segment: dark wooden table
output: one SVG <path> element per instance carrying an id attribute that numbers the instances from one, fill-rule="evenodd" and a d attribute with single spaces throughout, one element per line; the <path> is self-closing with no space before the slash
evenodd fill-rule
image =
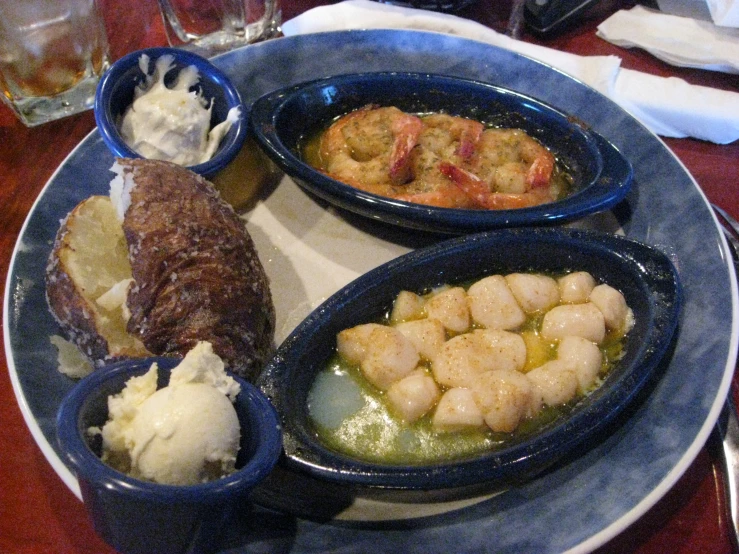
<path id="1" fill-rule="evenodd" d="M 65 486 L 42 455 L 25 424 L 12 390 L 4 352 L 0 356 L 0 546 L 2 553 L 104 553 L 113 551 L 97 537 L 88 520 L 83 505 Z M 719 464 L 705 447 L 674 488 L 638 521 L 599 551 L 605 553 L 729 553 L 732 547 L 717 470 Z M 12 251 L 23 223 L 38 193 L 65 157 L 95 126 L 93 115 L 89 112 L 31 129 L 25 128 L 4 105 L 0 106 L 0 282 L 5 283 Z M 689 82 L 739 92 L 739 76 L 671 67 L 643 51 L 621 49 L 596 37 L 595 26 L 616 10 L 633 7 L 633 0 L 602 0 L 574 26 L 553 37 L 541 38 L 524 31 L 521 39 L 578 54 L 617 55 L 623 59 L 622 66 L 662 76 L 677 76 Z M 691 139 L 664 139 L 692 175 L 709 199 L 739 218 L 739 142 L 724 146 Z M 107 21 L 113 59 L 140 48 L 166 44 L 156 1 L 126 2 L 119 0 L 103 0 L 101 4 Z M 479 1 L 460 14 L 502 32 L 506 28 L 511 0 Z M 331 2 L 325 0 L 282 0 L 285 21 L 310 8 Z"/>

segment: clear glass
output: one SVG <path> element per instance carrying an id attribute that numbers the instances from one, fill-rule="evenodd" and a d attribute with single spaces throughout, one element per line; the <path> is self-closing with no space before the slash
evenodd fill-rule
<path id="1" fill-rule="evenodd" d="M 0 0 L 0 85 L 3 99 L 27 126 L 34 126 L 92 108 L 97 84 L 101 75 L 109 66 L 109 52 L 105 27 L 95 0 Z"/>
<path id="2" fill-rule="evenodd" d="M 168 41 L 171 46 L 181 47 L 207 57 L 274 36 L 278 32 L 281 21 L 281 12 L 279 0 L 158 0 Z"/>

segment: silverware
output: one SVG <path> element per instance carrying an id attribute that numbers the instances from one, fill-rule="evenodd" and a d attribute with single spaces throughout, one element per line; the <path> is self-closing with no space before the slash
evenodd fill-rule
<path id="1" fill-rule="evenodd" d="M 723 209 L 715 204 L 711 204 L 712 207 L 720 223 L 725 236 L 731 247 L 735 268 L 739 265 L 737 254 L 739 251 L 739 222 Z"/>
<path id="2" fill-rule="evenodd" d="M 733 551 L 739 551 L 739 420 L 736 415 L 736 408 L 730 393 L 722 409 L 709 442 L 709 448 L 721 462 L 720 474 L 723 481 L 723 487 L 728 515 L 731 519 Z"/>
<path id="3" fill-rule="evenodd" d="M 718 453 L 723 466 L 721 473 L 724 484 L 725 499 L 728 513 L 731 519 L 733 531 L 732 536 L 733 547 L 735 551 L 739 550 L 739 420 L 733 398 L 730 390 L 712 435 L 714 452 Z M 720 207 L 712 205 L 728 243 L 735 269 L 739 275 L 739 223 L 733 217 Z"/>

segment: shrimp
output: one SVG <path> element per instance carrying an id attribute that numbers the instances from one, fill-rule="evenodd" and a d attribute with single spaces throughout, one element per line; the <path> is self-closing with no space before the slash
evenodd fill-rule
<path id="1" fill-rule="evenodd" d="M 519 194 L 524 193 L 533 188 L 549 186 L 555 163 L 553 155 L 542 145 L 523 131 L 518 129 L 487 129 L 482 134 L 475 150 L 475 154 L 467 169 L 489 185 L 496 192 Z"/>
<path id="2" fill-rule="evenodd" d="M 468 160 L 474 153 L 484 130 L 483 124 L 473 120 L 439 113 L 422 117 L 423 129 L 418 140 L 419 144 L 444 160 L 457 163 L 463 160 Z"/>
<path id="3" fill-rule="evenodd" d="M 492 191 L 486 182 L 473 173 L 453 164 L 446 162 L 441 162 L 440 171 L 451 179 L 458 188 L 462 191 L 480 208 L 496 210 L 526 208 L 553 201 L 551 193 L 548 187 L 537 187 L 522 193 L 508 193 Z"/>
<path id="4" fill-rule="evenodd" d="M 481 208 L 490 209 L 513 209 L 529 207 L 554 201 L 550 185 L 555 163 L 553 155 L 543 146 L 523 131 L 516 129 L 487 129 L 482 134 L 476 144 L 473 155 L 461 163 L 445 160 L 439 166 L 440 171 L 449 178 Z"/>
<path id="5" fill-rule="evenodd" d="M 550 186 L 555 164 L 554 156 L 535 139 L 518 129 L 486 129 L 482 123 L 471 119 L 438 113 L 420 117 L 403 112 L 397 108 L 368 105 L 339 119 L 321 136 L 319 150 L 320 165 L 327 175 L 362 190 L 403 201 L 445 208 L 478 209 L 512 209 L 528 207 L 552 201 L 554 196 Z"/>
<path id="6" fill-rule="evenodd" d="M 392 185 L 404 184 L 410 177 L 409 155 L 418 140 L 422 127 L 421 120 L 394 107 L 366 106 L 344 116 L 330 126 L 320 139 L 319 153 L 326 172 L 331 177 L 361 189 L 380 194 L 392 193 Z"/>
<path id="7" fill-rule="evenodd" d="M 482 123 L 469 119 L 442 114 L 431 114 L 421 118 L 423 127 L 418 139 L 418 143 L 411 154 L 411 168 L 412 180 L 405 186 L 405 191 L 395 198 L 400 200 L 439 207 L 454 208 L 476 208 L 469 196 L 459 189 L 451 179 L 440 170 L 441 162 L 460 164 L 470 159 L 474 153 L 478 142 L 483 133 L 484 127 Z"/>
<path id="8" fill-rule="evenodd" d="M 409 202 L 439 207 L 452 208 L 474 208 L 475 204 L 470 197 L 466 194 L 448 177 L 441 172 L 440 164 L 443 160 L 440 156 L 419 143 L 410 154 L 410 163 L 412 178 L 404 187 L 402 193 L 396 195 L 396 199 Z"/>

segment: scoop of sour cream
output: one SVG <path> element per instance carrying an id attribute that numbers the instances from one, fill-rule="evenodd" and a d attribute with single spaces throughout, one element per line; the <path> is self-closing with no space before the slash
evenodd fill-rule
<path id="1" fill-rule="evenodd" d="M 212 102 L 191 89 L 200 79 L 196 66 L 190 66 L 181 70 L 170 88 L 165 85 L 164 78 L 173 68 L 174 57 L 166 54 L 156 60 L 153 74 L 148 74 L 149 58 L 145 53 L 139 60 L 139 65 L 146 78 L 134 91 L 134 101 L 125 113 L 120 124 L 120 132 L 125 143 L 144 158 L 164 160 L 185 166 L 197 165 L 211 159 L 224 136 L 240 116 L 240 109 L 236 107 L 229 109 L 226 120 L 210 129 Z"/>

